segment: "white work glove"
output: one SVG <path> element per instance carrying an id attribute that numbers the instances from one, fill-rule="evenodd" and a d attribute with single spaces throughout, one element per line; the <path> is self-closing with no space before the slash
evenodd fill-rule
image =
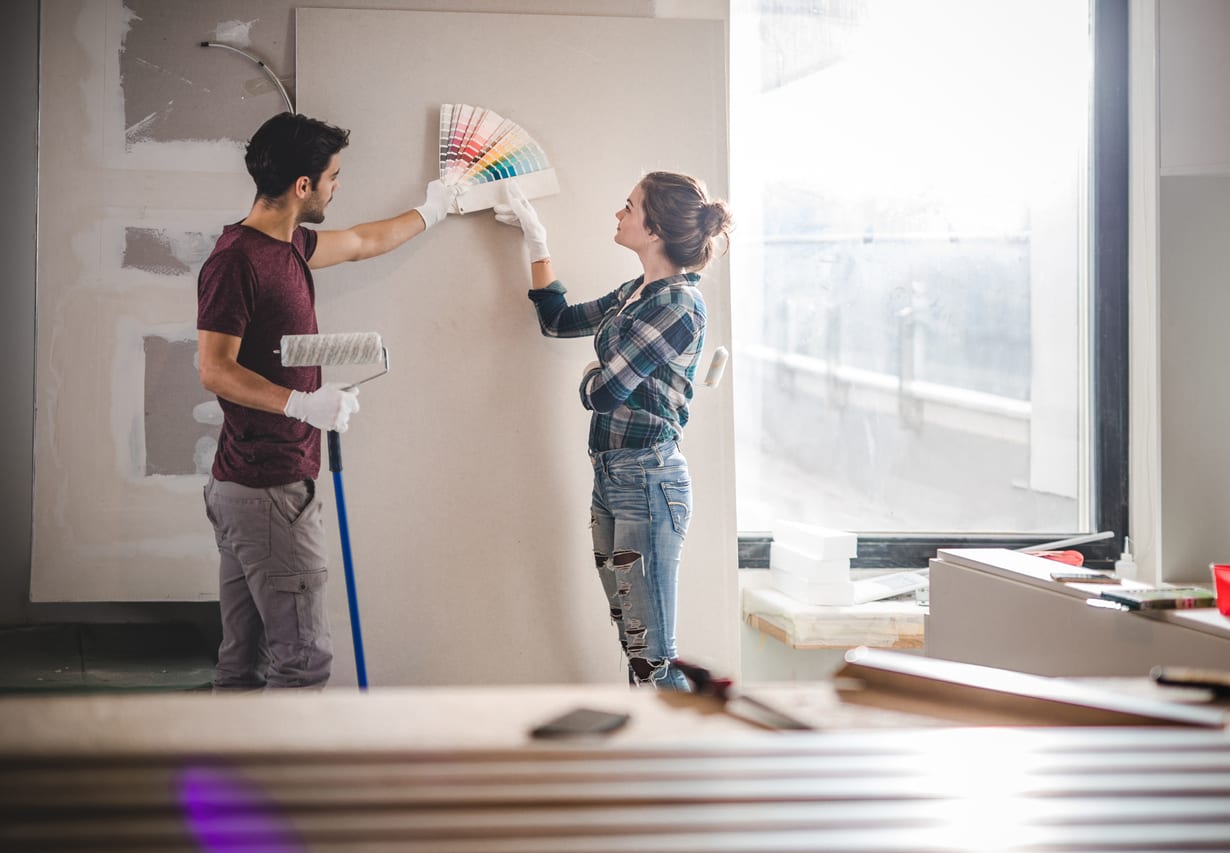
<path id="1" fill-rule="evenodd" d="M 319 429 L 340 432 L 346 432 L 350 415 L 360 410 L 357 398 L 359 389 L 355 386 L 347 386 L 340 383 L 326 383 L 319 389 L 312 392 L 292 391 L 284 410 L 287 416 L 306 422 Z"/>
<path id="2" fill-rule="evenodd" d="M 510 225 L 519 225 L 523 233 L 523 240 L 529 252 L 529 259 L 531 263 L 548 258 L 549 254 L 546 241 L 546 230 L 538 218 L 535 210 L 515 183 L 506 186 L 506 202 L 496 204 L 493 209 L 498 222 Z"/>
<path id="3" fill-rule="evenodd" d="M 426 230 L 445 218 L 457 194 L 458 185 L 446 186 L 442 180 L 437 179 L 428 183 L 426 189 L 426 199 L 423 204 L 413 209 L 419 212 L 423 219 Z"/>

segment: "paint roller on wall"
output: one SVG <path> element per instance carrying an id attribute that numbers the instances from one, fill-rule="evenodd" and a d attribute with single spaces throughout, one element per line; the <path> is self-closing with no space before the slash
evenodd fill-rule
<path id="1" fill-rule="evenodd" d="M 383 375 L 389 371 L 389 354 L 378 332 L 309 335 L 288 335 L 281 338 L 279 353 L 284 367 L 315 366 L 323 367 L 383 363 L 383 370 L 346 386 L 352 388 Z M 342 464 L 339 432 L 331 430 L 327 434 L 329 465 L 333 478 L 337 508 L 357 677 L 360 689 L 366 689 L 367 681 L 356 587 L 350 544 L 342 476 Z"/>

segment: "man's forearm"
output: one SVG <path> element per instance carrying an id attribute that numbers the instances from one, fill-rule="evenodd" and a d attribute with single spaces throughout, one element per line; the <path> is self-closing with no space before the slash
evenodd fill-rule
<path id="1" fill-rule="evenodd" d="M 283 414 L 291 390 L 273 383 L 256 373 L 234 362 L 209 369 L 203 368 L 201 373 L 202 383 L 206 389 L 229 402 L 265 412 Z"/>
<path id="2" fill-rule="evenodd" d="M 359 238 L 359 250 L 354 260 L 361 260 L 377 256 L 393 250 L 426 230 L 425 220 L 418 211 L 412 209 L 398 216 L 388 219 L 365 223 L 355 226 L 354 230 Z"/>

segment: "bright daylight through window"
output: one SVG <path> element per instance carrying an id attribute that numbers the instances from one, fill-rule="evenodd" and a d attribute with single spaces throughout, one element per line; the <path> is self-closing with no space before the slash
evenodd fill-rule
<path id="1" fill-rule="evenodd" d="M 1091 530 L 1091 213 L 1091 10 L 1070 0 L 741 0 L 731 11 L 731 195 L 738 221 L 732 265 L 738 525 L 741 532 L 769 531 L 780 518 L 854 531 L 1020 534 Z"/>

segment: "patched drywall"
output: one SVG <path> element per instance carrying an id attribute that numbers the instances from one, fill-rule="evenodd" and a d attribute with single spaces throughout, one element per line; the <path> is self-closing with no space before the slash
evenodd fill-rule
<path id="1" fill-rule="evenodd" d="M 286 26 L 286 13 L 282 5 L 241 0 L 125 0 L 127 25 L 119 55 L 126 145 L 226 139 L 244 141 L 269 114 L 271 100 L 282 100 L 273 82 L 257 64 L 229 49 L 201 46 L 202 41 L 227 45 L 257 57 L 271 69 L 289 69 L 291 53 Z M 284 73 L 277 75 L 288 91 L 293 91 L 294 80 Z"/>
<path id="2" fill-rule="evenodd" d="M 209 473 L 221 422 L 221 409 L 215 398 L 202 388 L 197 378 L 196 341 L 177 341 L 151 335 L 144 337 L 144 428 L 145 474 L 150 475 L 200 475 Z"/>
<path id="3" fill-rule="evenodd" d="M 216 234 L 204 234 L 200 232 L 176 232 L 166 228 L 138 227 L 125 227 L 122 267 L 141 270 L 158 275 L 175 276 L 194 276 L 200 265 L 208 256 L 217 238 Z"/>

